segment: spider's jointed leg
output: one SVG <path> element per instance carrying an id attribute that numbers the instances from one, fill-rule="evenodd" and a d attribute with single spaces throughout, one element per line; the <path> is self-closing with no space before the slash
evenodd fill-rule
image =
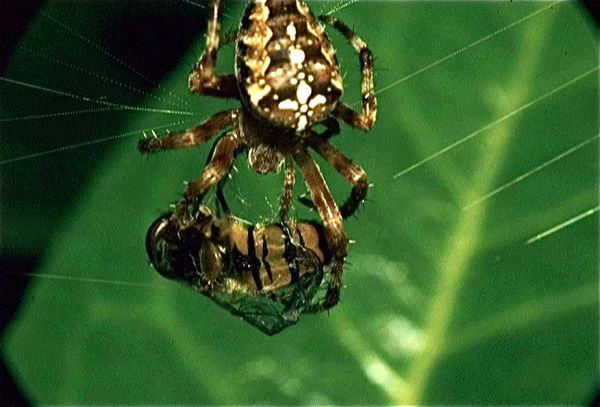
<path id="1" fill-rule="evenodd" d="M 303 146 L 299 146 L 292 154 L 301 171 L 304 177 L 307 188 L 311 195 L 313 201 L 323 221 L 327 234 L 328 244 L 332 255 L 331 277 L 325 301 L 308 309 L 309 312 L 318 312 L 335 306 L 339 300 L 344 263 L 347 252 L 348 240 L 343 224 L 341 214 L 331 194 L 317 165 Z"/>
<path id="2" fill-rule="evenodd" d="M 291 202 L 293 195 L 293 189 L 295 182 L 295 173 L 293 161 L 291 157 L 286 157 L 285 163 L 284 184 L 281 201 L 279 209 L 279 217 L 283 222 L 291 206 Z"/>
<path id="3" fill-rule="evenodd" d="M 362 83 L 361 87 L 362 97 L 362 112 L 357 112 L 349 106 L 340 102 L 336 107 L 333 113 L 334 116 L 354 127 L 364 130 L 370 130 L 375 123 L 377 110 L 377 102 L 374 92 L 373 69 L 373 57 L 365 42 L 361 39 L 348 27 L 342 22 L 331 16 L 321 16 L 320 19 L 331 25 L 344 35 L 359 54 L 362 74 Z"/>
<path id="4" fill-rule="evenodd" d="M 215 114 L 204 122 L 197 126 L 180 132 L 167 134 L 157 138 L 145 138 L 139 141 L 138 148 L 143 153 L 152 153 L 167 149 L 196 146 L 210 139 L 226 128 L 232 126 L 237 125 L 237 118 L 239 113 L 239 109 L 234 109 L 229 111 L 225 111 Z"/>
<path id="5" fill-rule="evenodd" d="M 209 95 L 226 98 L 234 97 L 239 99 L 239 92 L 235 76 L 234 74 L 219 75 L 215 75 L 215 69 L 220 42 L 221 15 L 223 0 L 213 0 L 210 5 L 211 11 L 208 24 L 208 29 L 205 48 L 199 60 L 192 70 L 189 79 L 189 87 L 191 91 L 200 94 Z M 230 40 L 229 35 L 224 39 Z"/>
<path id="6" fill-rule="evenodd" d="M 189 183 L 176 208 L 171 218 L 171 222 L 180 230 L 188 226 L 190 222 L 190 207 L 197 199 L 201 199 L 209 188 L 220 181 L 227 173 L 232 166 L 237 149 L 242 145 L 242 141 L 235 130 L 228 133 L 219 140 L 215 147 L 211 161 L 205 168 L 201 176 Z"/>
<path id="7" fill-rule="evenodd" d="M 364 170 L 356 164 L 326 140 L 319 137 L 315 133 L 311 132 L 312 134 L 307 138 L 307 143 L 333 167 L 353 185 L 351 195 L 341 207 L 340 211 L 343 218 L 347 218 L 355 212 L 360 204 L 365 199 L 368 188 L 368 184 Z"/>

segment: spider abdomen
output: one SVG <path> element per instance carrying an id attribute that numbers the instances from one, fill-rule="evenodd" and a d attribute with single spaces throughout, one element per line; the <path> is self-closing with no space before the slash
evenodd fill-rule
<path id="1" fill-rule="evenodd" d="M 258 117 L 276 126 L 301 132 L 322 120 L 333 111 L 343 92 L 342 79 L 334 50 L 323 29 L 304 2 L 295 0 L 265 0 L 252 2 L 246 9 L 242 18 L 238 34 L 236 56 L 236 76 L 244 105 Z"/>

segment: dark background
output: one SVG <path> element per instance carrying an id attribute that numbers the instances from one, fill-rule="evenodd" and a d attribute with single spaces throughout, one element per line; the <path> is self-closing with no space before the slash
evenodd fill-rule
<path id="1" fill-rule="evenodd" d="M 170 72 L 189 48 L 194 40 L 204 30 L 206 19 L 202 17 L 204 11 L 199 9 L 194 13 L 183 13 L 176 7 L 164 7 L 164 2 L 147 2 L 148 6 L 142 14 L 137 14 L 136 20 L 129 20 L 126 9 L 120 16 L 111 15 L 111 24 L 105 24 L 104 45 L 108 51 L 148 77 L 153 82 L 160 82 L 161 78 Z M 26 253 L 12 253 L 7 251 L 4 245 L 0 245 L 0 284 L 2 288 L 0 299 L 0 336 L 18 308 L 29 279 L 25 274 L 33 272 L 44 254 L 45 247 L 40 245 Z M 28 24 L 45 3 L 44 1 L 30 0 L 26 1 L 2 1 L 0 16 L 0 77 L 4 74 L 12 53 L 26 29 Z M 13 380 L 0 354 L 0 404 L 9 406 L 18 405 L 26 406 L 30 404 Z M 75 190 L 72 194 L 60 197 L 64 202 L 63 208 L 66 212 L 75 198 Z M 132 6 L 138 2 L 123 2 L 123 8 L 127 8 L 128 4 Z M 101 161 L 103 154 L 98 153 L 95 158 L 97 162 Z M 168 44 L 168 47 L 157 47 L 156 44 Z M 153 27 L 150 35 L 147 27 Z M 152 87 L 146 84 L 148 91 Z M 83 177 L 86 169 L 82 169 Z M 136 13 L 140 7 L 135 7 Z M 135 86 L 145 86 L 141 83 Z"/>

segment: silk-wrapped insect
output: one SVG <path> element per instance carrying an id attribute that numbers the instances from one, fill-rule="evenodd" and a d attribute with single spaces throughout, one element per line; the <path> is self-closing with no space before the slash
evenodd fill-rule
<path id="1" fill-rule="evenodd" d="M 153 267 L 163 276 L 186 284 L 211 299 L 234 315 L 239 317 L 271 336 L 297 322 L 301 314 L 325 301 L 324 293 L 327 289 L 327 271 L 331 258 L 323 226 L 316 222 L 289 221 L 263 225 L 249 225 L 230 216 L 216 217 L 206 205 L 199 205 L 189 226 L 180 230 L 170 224 L 171 213 L 161 216 L 149 228 L 146 239 L 147 251 Z"/>

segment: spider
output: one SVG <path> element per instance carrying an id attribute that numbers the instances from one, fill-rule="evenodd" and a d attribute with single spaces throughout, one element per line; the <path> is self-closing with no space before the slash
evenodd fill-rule
<path id="1" fill-rule="evenodd" d="M 362 73 L 362 111 L 357 111 L 340 101 L 343 91 L 342 78 L 334 49 L 322 27 L 303 1 L 295 0 L 258 0 L 249 4 L 244 12 L 236 34 L 220 37 L 220 25 L 223 0 L 212 0 L 205 48 L 189 77 L 189 89 L 197 94 L 240 99 L 241 108 L 219 112 L 197 126 L 184 131 L 139 141 L 140 152 L 151 153 L 166 149 L 197 146 L 228 128 L 233 128 L 217 140 L 211 158 L 200 177 L 189 183 L 169 220 L 166 233 L 176 234 L 191 224 L 194 205 L 199 205 L 208 189 L 221 181 L 231 168 L 236 155 L 245 149 L 249 167 L 261 173 L 276 172 L 285 162 L 284 185 L 279 213 L 282 220 L 290 207 L 295 179 L 294 162 L 298 165 L 314 205 L 323 221 L 332 255 L 331 278 L 325 301 L 309 310 L 314 313 L 332 307 L 338 302 L 348 241 L 342 220 L 353 213 L 366 196 L 368 185 L 364 171 L 327 140 L 339 132 L 339 120 L 362 130 L 370 130 L 375 122 L 377 106 L 373 82 L 373 57 L 366 44 L 343 23 L 331 16 L 320 16 L 322 20 L 342 33 L 359 54 Z M 352 184 L 351 195 L 339 209 L 316 163 L 306 150 L 311 147 Z M 236 39 L 235 74 L 215 75 L 215 68 L 219 47 Z M 327 130 L 319 135 L 311 128 L 320 122 Z"/>

